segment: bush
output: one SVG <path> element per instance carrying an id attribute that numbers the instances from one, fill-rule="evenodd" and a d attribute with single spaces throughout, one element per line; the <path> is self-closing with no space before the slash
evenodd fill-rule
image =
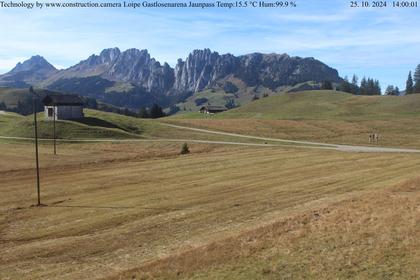
<path id="1" fill-rule="evenodd" d="M 239 90 L 237 86 L 230 82 L 226 82 L 224 86 L 223 85 L 223 90 L 227 93 L 235 93 L 239 91 L 237 90 Z"/>
<path id="2" fill-rule="evenodd" d="M 199 98 L 195 99 L 195 104 L 198 106 L 202 105 L 208 102 L 208 99 L 204 97 L 203 98 Z"/>
<path id="3" fill-rule="evenodd" d="M 172 105 L 169 109 L 168 115 L 172 115 L 178 113 L 176 112 L 180 111 L 180 108 L 178 106 L 174 105 Z"/>
<path id="4" fill-rule="evenodd" d="M 190 151 L 187 143 L 184 143 L 181 148 L 181 150 L 180 154 L 186 154 L 190 153 Z"/>
<path id="5" fill-rule="evenodd" d="M 333 86 L 331 81 L 326 81 L 328 80 L 324 81 L 321 84 L 321 89 L 324 90 L 333 90 Z"/>
<path id="6" fill-rule="evenodd" d="M 236 104 L 234 99 L 229 98 L 229 99 L 226 100 L 225 107 L 228 109 L 232 109 L 238 107 L 237 104 Z"/>

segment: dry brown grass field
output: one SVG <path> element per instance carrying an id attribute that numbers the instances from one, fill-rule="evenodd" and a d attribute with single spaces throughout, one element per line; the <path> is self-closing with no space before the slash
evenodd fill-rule
<path id="1" fill-rule="evenodd" d="M 420 186 L 419 182 L 420 158 L 414 154 L 349 153 L 333 151 L 287 147 L 247 147 L 190 143 L 191 154 L 179 156 L 180 143 L 121 143 L 59 144 L 58 156 L 53 157 L 51 145 L 41 144 L 41 169 L 42 201 L 47 207 L 30 207 L 36 202 L 35 173 L 33 166 L 33 146 L 27 143 L 3 143 L 0 149 L 0 279 L 280 279 L 321 278 L 332 279 L 354 278 L 365 279 L 415 279 L 420 277 L 419 267 L 420 201 Z"/>
<path id="2" fill-rule="evenodd" d="M 165 121 L 172 124 L 200 128 L 261 137 L 277 138 L 291 140 L 299 140 L 339 144 L 364 145 L 376 145 L 392 147 L 420 148 L 420 118 L 395 119 L 383 120 L 278 120 L 256 119 L 212 119 L 208 119 L 169 119 Z M 369 143 L 369 134 L 374 132 L 380 135 L 379 144 Z"/>
<path id="3" fill-rule="evenodd" d="M 302 140 L 338 144 L 369 145 L 369 133 L 378 133 L 380 137 L 380 146 L 394 147 L 420 148 L 420 94 L 401 96 L 357 96 L 335 91 L 305 91 L 297 93 L 283 94 L 260 99 L 240 107 L 219 114 L 211 115 L 196 113 L 181 114 L 169 117 L 165 121 L 175 124 L 235 133 L 293 140 Z"/>

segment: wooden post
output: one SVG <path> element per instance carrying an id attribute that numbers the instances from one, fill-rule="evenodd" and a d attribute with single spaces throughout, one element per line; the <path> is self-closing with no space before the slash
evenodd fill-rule
<path id="1" fill-rule="evenodd" d="M 54 146 L 54 155 L 56 155 L 57 154 L 56 149 L 56 110 L 55 112 L 56 108 L 54 105 L 53 110 L 53 136 L 54 140 L 53 138 Z"/>
<path id="2" fill-rule="evenodd" d="M 40 189 L 40 184 L 39 165 L 39 160 L 38 141 L 37 121 L 36 106 L 36 95 L 32 87 L 30 87 L 30 92 L 33 96 L 33 108 L 34 120 L 35 140 L 35 147 L 36 165 L 37 185 L 37 206 L 41 206 Z"/>

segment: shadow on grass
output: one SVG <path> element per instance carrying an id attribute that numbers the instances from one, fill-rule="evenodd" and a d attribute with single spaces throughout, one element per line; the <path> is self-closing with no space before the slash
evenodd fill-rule
<path id="1" fill-rule="evenodd" d="M 119 126 L 118 126 L 113 123 L 100 119 L 92 117 L 83 117 L 85 118 L 75 119 L 73 121 L 90 126 L 95 126 L 109 128 L 114 128 L 124 130 L 124 129 Z"/>
<path id="2" fill-rule="evenodd" d="M 121 130 L 129 133 L 140 134 L 142 133 L 142 130 L 137 127 L 133 126 L 121 126 L 117 125 L 114 123 L 101 119 L 93 117 L 83 117 L 85 118 L 77 119 L 73 119 L 72 121 L 76 122 L 90 126 L 93 126 L 106 128 L 119 129 Z"/>

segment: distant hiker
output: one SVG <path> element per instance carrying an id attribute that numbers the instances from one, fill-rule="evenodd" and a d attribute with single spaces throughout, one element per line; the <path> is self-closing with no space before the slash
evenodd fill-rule
<path id="1" fill-rule="evenodd" d="M 369 143 L 372 142 L 372 133 L 370 133 L 369 136 Z"/>
<path id="2" fill-rule="evenodd" d="M 379 134 L 375 134 L 375 142 L 379 142 Z"/>

